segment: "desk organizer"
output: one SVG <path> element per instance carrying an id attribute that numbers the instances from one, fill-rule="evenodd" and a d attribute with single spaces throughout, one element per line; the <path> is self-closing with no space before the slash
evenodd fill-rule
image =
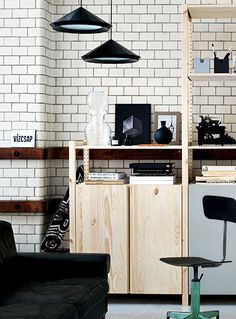
<path id="1" fill-rule="evenodd" d="M 195 73 L 209 73 L 209 58 L 195 58 L 194 63 L 194 69 Z"/>
<path id="2" fill-rule="evenodd" d="M 214 57 L 214 73 L 229 73 L 229 61 L 228 57 L 224 58 L 225 59 L 220 59 L 216 57 L 215 59 Z"/>

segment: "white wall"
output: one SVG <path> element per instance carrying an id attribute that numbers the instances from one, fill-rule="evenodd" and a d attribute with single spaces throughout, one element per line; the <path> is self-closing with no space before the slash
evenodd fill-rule
<path id="1" fill-rule="evenodd" d="M 106 119 L 114 132 L 114 111 L 116 103 L 152 103 L 152 127 L 151 138 L 156 127 L 154 121 L 154 112 L 163 111 L 181 111 L 181 77 L 180 6 L 185 2 L 180 0 L 113 0 L 113 39 L 141 56 L 141 60 L 135 64 L 113 65 L 103 65 L 86 63 L 81 59 L 82 55 L 109 39 L 109 34 L 79 35 L 54 32 L 49 26 L 50 22 L 69 12 L 78 6 L 78 0 L 0 0 L 0 46 L 0 84 L 0 147 L 10 147 L 10 134 L 12 129 L 37 129 L 37 147 L 58 146 L 68 146 L 68 140 L 84 139 L 84 129 L 88 120 L 87 94 L 93 90 L 103 90 L 108 95 L 109 107 Z M 68 161 L 0 160 L 0 200 L 33 199 L 44 199 L 50 196 L 62 196 L 68 184 Z M 233 83 L 217 83 L 206 83 L 194 86 L 194 121 L 199 122 L 198 114 L 207 114 L 220 116 L 230 134 L 236 138 L 235 88 Z M 236 50 L 235 43 L 236 21 L 217 21 L 213 22 L 205 21 L 194 24 L 194 55 L 204 57 L 208 56 L 212 59 L 211 43 L 214 42 L 218 52 L 223 55 L 230 46 Z M 24 251 L 31 240 L 35 243 L 28 249 L 37 250 L 40 240 L 32 224 L 43 225 L 46 221 L 40 217 L 22 214 L 16 217 L 29 226 L 28 230 L 17 227 L 19 236 L 26 231 L 32 236 L 21 237 L 22 245 L 18 248 Z M 83 3 L 85 8 L 109 22 L 110 2 L 90 0 Z M 234 0 L 200 1 L 187 1 L 188 4 L 236 4 Z M 128 166 L 128 161 L 117 162 L 111 161 L 109 167 Z M 97 167 L 104 164 L 97 160 L 94 164 Z M 3 218 L 14 218 L 10 216 L 2 215 Z M 202 164 L 196 163 L 196 168 Z"/>

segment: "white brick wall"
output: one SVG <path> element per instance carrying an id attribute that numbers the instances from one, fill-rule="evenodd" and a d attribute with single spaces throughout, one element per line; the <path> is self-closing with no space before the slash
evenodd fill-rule
<path id="1" fill-rule="evenodd" d="M 165 111 L 179 111 L 181 106 L 180 19 L 180 5 L 186 1 L 176 0 L 145 0 L 113 1 L 113 39 L 140 55 L 141 59 L 138 63 L 121 65 L 103 65 L 86 63 L 80 58 L 85 53 L 108 40 L 110 34 L 79 35 L 54 32 L 48 24 L 78 6 L 78 0 L 0 0 L 1 15 L 0 24 L 0 104 L 0 147 L 10 147 L 10 133 L 12 129 L 37 129 L 37 147 L 56 146 L 67 146 L 69 140 L 82 139 L 88 119 L 87 94 L 93 90 L 104 90 L 108 96 L 109 102 L 108 112 L 106 119 L 114 132 L 114 111 L 116 103 L 152 103 L 152 112 Z M 44 199 L 48 197 L 62 196 L 68 184 L 68 161 L 0 160 L 0 199 Z M 235 88 L 233 83 L 199 83 L 194 85 L 194 139 L 196 140 L 196 125 L 199 121 L 199 114 L 220 116 L 230 135 L 236 138 L 235 101 Z M 210 46 L 213 41 L 220 56 L 235 42 L 236 20 L 223 23 L 219 21 L 204 21 L 194 23 L 194 56 L 210 57 L 212 69 L 212 51 Z M 4 215 L 0 216 L 13 222 L 17 236 L 17 244 L 20 251 L 38 250 L 43 227 L 47 220 L 37 214 Z M 84 7 L 109 22 L 110 2 L 90 0 Z M 94 161 L 93 166 L 98 169 L 106 165 L 107 169 L 123 166 L 127 169 L 129 161 L 111 162 Z M 236 0 L 187 0 L 187 4 L 236 4 Z M 152 116 L 152 136 L 156 127 Z M 196 166 L 196 173 L 201 166 L 200 161 Z"/>
<path id="2" fill-rule="evenodd" d="M 5 213 L 0 216 L 1 220 L 9 221 L 13 226 L 13 230 L 16 243 L 17 251 L 20 252 L 27 252 L 38 251 L 40 250 L 40 246 L 46 226 L 48 223 L 49 216 L 45 216 L 44 214 L 38 214 L 40 213 L 34 214 L 31 213 L 25 214 L 9 213 L 5 214 Z"/>

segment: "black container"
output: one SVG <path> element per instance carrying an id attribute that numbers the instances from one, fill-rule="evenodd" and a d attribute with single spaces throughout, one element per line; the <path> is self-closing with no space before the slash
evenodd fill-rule
<path id="1" fill-rule="evenodd" d="M 166 127 L 166 121 L 161 121 L 161 127 L 155 131 L 154 136 L 155 141 L 159 144 L 169 144 L 171 141 L 173 137 L 173 135 L 169 128 Z"/>
<path id="2" fill-rule="evenodd" d="M 228 55 L 226 58 L 222 59 L 216 58 L 218 57 L 214 58 L 214 73 L 229 73 L 229 62 Z"/>

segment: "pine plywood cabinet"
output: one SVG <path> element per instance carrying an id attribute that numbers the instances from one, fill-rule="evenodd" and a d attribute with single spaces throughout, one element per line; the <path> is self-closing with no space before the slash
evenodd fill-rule
<path id="1" fill-rule="evenodd" d="M 76 142 L 70 142 L 70 176 L 69 180 L 70 188 L 70 252 L 105 252 L 111 254 L 111 268 L 109 276 L 110 293 L 172 294 L 182 294 L 181 277 L 181 270 L 176 267 L 171 267 L 159 261 L 159 257 L 172 256 L 181 256 L 182 250 L 182 228 L 181 224 L 182 216 L 182 185 L 176 185 L 90 185 L 83 183 L 77 185 L 75 180 L 76 166 L 76 147 Z M 88 173 L 89 161 L 88 147 L 84 147 L 84 157 L 85 177 Z M 113 147 L 112 151 L 116 151 L 117 147 Z M 140 149 L 140 159 L 142 155 L 142 149 Z"/>
<path id="2" fill-rule="evenodd" d="M 109 280 L 110 292 L 117 293 L 127 293 L 129 290 L 128 280 L 129 258 L 129 248 L 128 229 L 129 225 L 128 196 L 128 186 L 124 185 L 86 185 L 84 183 L 76 185 L 76 232 L 75 239 L 77 252 L 86 252 L 90 253 L 97 252 L 110 253 L 112 266 L 109 275 Z"/>
<path id="3" fill-rule="evenodd" d="M 131 269 L 130 280 L 130 289 L 131 293 L 152 294 L 181 294 L 181 268 L 170 266 L 159 261 L 160 257 L 181 256 L 181 185 L 130 185 L 130 265 Z"/>

